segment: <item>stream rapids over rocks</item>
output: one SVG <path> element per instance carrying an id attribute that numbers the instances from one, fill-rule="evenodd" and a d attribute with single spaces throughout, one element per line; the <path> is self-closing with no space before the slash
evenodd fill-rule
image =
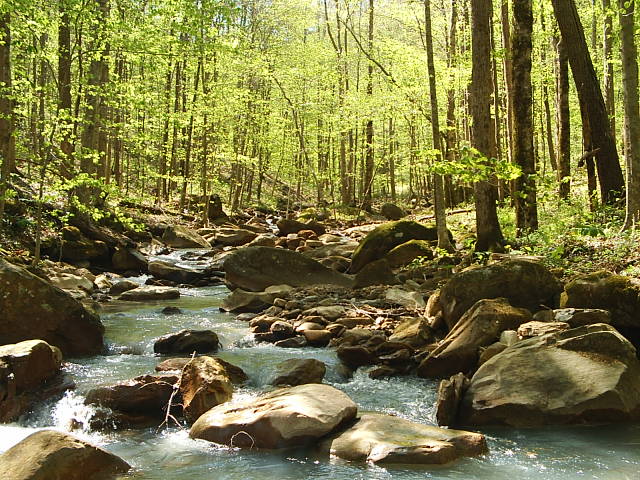
<path id="1" fill-rule="evenodd" d="M 369 368 L 359 368 L 351 379 L 344 377 L 334 350 L 326 348 L 279 348 L 269 343 L 256 343 L 249 332 L 248 324 L 218 310 L 229 291 L 223 286 L 180 288 L 180 299 L 140 302 L 113 301 L 104 305 L 101 314 L 108 350 L 106 354 L 82 358 L 66 358 L 64 370 L 78 386 L 58 400 L 40 403 L 34 411 L 13 423 L 0 425 L 0 452 L 7 450 L 35 431 L 47 428 L 69 432 L 123 458 L 134 468 L 120 478 L 164 480 L 181 478 L 196 479 L 396 479 L 405 480 L 431 478 L 446 479 L 635 479 L 640 478 L 640 425 L 570 426 L 520 429 L 512 428 L 485 428 L 473 429 L 486 435 L 489 453 L 473 458 L 464 458 L 446 467 L 358 464 L 337 459 L 323 460 L 311 449 L 297 449 L 274 452 L 232 448 L 190 438 L 188 428 L 170 424 L 168 428 L 147 428 L 135 430 L 94 431 L 88 426 L 96 408 L 85 404 L 85 394 L 92 388 L 109 385 L 152 372 L 163 357 L 153 353 L 153 344 L 158 337 L 184 329 L 213 330 L 218 336 L 222 347 L 217 354 L 220 358 L 240 367 L 247 373 L 249 381 L 235 389 L 231 403 L 237 403 L 255 398 L 266 389 L 276 372 L 275 365 L 289 358 L 312 358 L 324 362 L 327 368 L 324 382 L 346 393 L 358 406 L 360 412 L 377 411 L 424 424 L 436 425 L 435 410 L 438 381 L 411 376 L 371 379 L 368 375 Z M 177 250 L 158 259 L 194 268 L 198 265 L 180 258 L 186 250 Z M 160 312 L 166 307 L 178 307 L 181 312 L 166 316 Z M 143 275 L 129 279 L 142 285 L 147 277 Z"/>

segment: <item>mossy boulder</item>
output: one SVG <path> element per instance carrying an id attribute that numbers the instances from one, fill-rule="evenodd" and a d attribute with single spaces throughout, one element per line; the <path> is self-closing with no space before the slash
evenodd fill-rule
<path id="1" fill-rule="evenodd" d="M 395 268 L 407 265 L 415 259 L 420 257 L 424 257 L 428 259 L 433 259 L 434 257 L 431 242 L 423 240 L 411 240 L 394 248 L 384 256 L 391 267 Z"/>
<path id="2" fill-rule="evenodd" d="M 436 300 L 429 305 L 430 315 L 441 315 L 449 329 L 453 328 L 464 313 L 472 307 L 478 300 L 505 297 L 513 307 L 525 308 L 532 312 L 536 312 L 544 307 L 551 308 L 555 307 L 558 302 L 562 286 L 546 267 L 538 263 L 521 260 L 512 260 L 481 267 L 468 269 L 453 276 L 441 290 Z"/>
<path id="3" fill-rule="evenodd" d="M 357 273 L 367 264 L 371 262 L 382 258 L 394 248 L 411 240 L 437 241 L 437 231 L 435 226 L 427 226 L 417 222 L 408 220 L 400 220 L 402 221 L 390 222 L 381 225 L 373 230 L 361 241 L 352 258 L 351 273 Z"/>
<path id="4" fill-rule="evenodd" d="M 640 328 L 640 284 L 640 280 L 615 274 L 605 271 L 601 271 L 578 277 L 567 284 L 561 297 L 561 308 L 594 308 L 607 310 L 611 312 L 611 324 L 616 327 L 629 328 Z"/>

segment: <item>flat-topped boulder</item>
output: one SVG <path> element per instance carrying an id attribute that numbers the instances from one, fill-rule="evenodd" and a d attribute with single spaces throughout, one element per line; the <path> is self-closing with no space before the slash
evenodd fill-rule
<path id="1" fill-rule="evenodd" d="M 32 434 L 5 452 L 0 457 L 0 470 L 3 480 L 68 480 L 109 479 L 125 473 L 131 468 L 129 464 L 120 458 L 98 447 L 65 433 L 51 430 L 42 430 Z"/>
<path id="2" fill-rule="evenodd" d="M 534 313 L 540 310 L 543 306 L 552 307 L 557 304 L 562 287 L 560 283 L 549 271 L 546 267 L 538 263 L 521 260 L 514 260 L 494 264 L 483 267 L 471 268 L 454 275 L 440 290 L 434 301 L 430 301 L 428 315 L 433 316 L 441 315 L 449 329 L 452 329 L 465 312 L 473 306 L 478 300 L 505 297 L 513 307 L 525 308 Z"/>
<path id="3" fill-rule="evenodd" d="M 319 447 L 320 451 L 345 460 L 381 464 L 415 464 L 438 465 L 450 463 L 460 458 L 480 455 L 488 451 L 484 435 L 477 433 L 436 427 L 413 422 L 391 415 L 376 413 L 365 413 L 351 427 L 323 441 Z"/>
<path id="4" fill-rule="evenodd" d="M 322 384 L 307 384 L 288 388 L 282 388 L 253 400 L 246 401 L 239 404 L 224 404 L 213 408 L 200 417 L 191 428 L 190 436 L 221 444 L 244 448 L 276 449 L 302 446 L 318 439 L 332 432 L 342 425 L 354 419 L 357 413 L 357 406 L 346 394 L 330 386 Z"/>
<path id="5" fill-rule="evenodd" d="M 496 425 L 527 426 L 594 422 L 598 423 L 627 422 L 640 419 L 640 364 L 634 346 L 612 327 L 605 324 L 596 324 L 540 336 L 520 341 L 491 358 L 477 370 L 463 396 L 458 414 L 458 425 Z"/>
<path id="6" fill-rule="evenodd" d="M 239 288 L 250 291 L 264 291 L 268 286 L 286 284 L 294 287 L 326 284 L 344 286 L 352 286 L 352 280 L 347 276 L 330 269 L 316 261 L 297 252 L 279 248 L 261 247 L 247 247 L 238 250 L 227 257 L 224 263 L 225 279 L 230 288 Z"/>
<path id="7" fill-rule="evenodd" d="M 191 354 L 192 352 L 203 353 L 216 352 L 220 345 L 219 339 L 216 333 L 210 330 L 196 330 L 186 329 L 178 332 L 166 335 L 159 338 L 154 342 L 154 352 L 162 354 Z"/>
<path id="8" fill-rule="evenodd" d="M 0 259 L 0 344 L 9 344 L 31 339 L 41 339 L 61 349 L 65 356 L 72 356 L 94 355 L 102 352 L 104 328 L 98 316 L 69 294 L 22 268 Z"/>
<path id="9" fill-rule="evenodd" d="M 146 301 L 163 300 L 176 299 L 180 297 L 180 292 L 177 288 L 160 286 L 152 286 L 147 285 L 143 286 L 140 286 L 122 293 L 118 298 L 121 300 L 130 301 Z"/>
<path id="10" fill-rule="evenodd" d="M 210 244 L 203 236 L 199 235 L 196 231 L 180 225 L 175 225 L 173 226 L 168 226 L 165 230 L 162 236 L 162 241 L 171 248 L 211 248 Z"/>

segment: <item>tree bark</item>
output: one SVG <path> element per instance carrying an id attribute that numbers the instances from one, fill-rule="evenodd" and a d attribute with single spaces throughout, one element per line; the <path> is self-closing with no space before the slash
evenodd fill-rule
<path id="1" fill-rule="evenodd" d="M 571 173 L 570 168 L 571 149 L 570 140 L 570 124 L 569 91 L 568 57 L 564 41 L 558 37 L 555 39 L 556 49 L 556 94 L 558 137 L 557 176 L 559 184 L 559 195 L 561 199 L 569 200 L 571 183 L 570 178 Z"/>
<path id="2" fill-rule="evenodd" d="M 472 22 L 472 80 L 470 90 L 470 108 L 473 121 L 472 130 L 472 144 L 479 152 L 487 158 L 494 158 L 496 149 L 495 142 L 494 124 L 491 115 L 491 95 L 493 90 L 490 55 L 490 24 L 492 13 L 492 0 L 471 0 Z M 491 251 L 502 250 L 503 238 L 497 215 L 497 188 L 491 179 L 477 181 L 475 185 L 476 224 L 477 242 L 475 247 L 477 251 Z"/>
<path id="3" fill-rule="evenodd" d="M 521 235 L 538 229 L 538 224 L 535 175 L 536 171 L 533 143 L 533 100 L 531 83 L 533 14 L 531 0 L 513 0 L 513 29 L 512 42 L 510 48 L 513 65 L 513 85 L 512 98 L 519 100 L 514 103 L 514 127 L 513 148 L 514 162 L 522 169 L 522 174 L 515 182 L 516 234 Z"/>
<path id="4" fill-rule="evenodd" d="M 603 45 L 604 73 L 604 97 L 611 128 L 611 134 L 615 145 L 616 142 L 615 103 L 614 72 L 612 60 L 612 51 L 613 13 L 611 10 L 611 4 L 610 0 L 602 0 L 602 4 L 605 16 L 604 19 Z"/>
<path id="5" fill-rule="evenodd" d="M 366 122 L 366 126 L 365 143 L 366 141 L 365 153 L 364 178 L 363 176 L 364 188 L 363 210 L 371 212 L 372 206 L 372 195 L 374 175 L 374 144 L 373 146 L 374 134 L 373 120 L 370 116 Z M 372 52 L 373 48 L 374 22 L 374 0 L 369 0 L 368 43 L 369 52 Z M 369 61 L 367 72 L 367 85 L 366 89 L 367 95 L 371 100 L 373 97 L 373 63 Z"/>
<path id="6" fill-rule="evenodd" d="M 11 18 L 10 13 L 0 13 L 0 154 L 2 157 L 2 168 L 0 172 L 0 221 L 4 214 L 6 200 L 5 196 L 8 188 L 10 174 L 15 170 L 15 152 L 14 119 L 12 94 L 11 59 Z"/>
<path id="7" fill-rule="evenodd" d="M 624 196 L 624 181 L 615 144 L 612 137 L 610 124 L 599 82 L 592 63 L 584 32 L 575 4 L 574 0 L 553 0 L 554 13 L 566 45 L 572 45 L 567 49 L 569 62 L 572 70 L 579 98 L 583 105 L 584 116 L 588 122 L 590 130 L 593 149 L 598 149 L 596 156 L 596 165 L 599 179 L 601 200 L 605 203 L 613 203 Z"/>
<path id="8" fill-rule="evenodd" d="M 638 54 L 634 36 L 635 30 L 635 0 L 619 0 L 619 12 L 621 32 L 621 47 L 623 78 L 625 124 L 625 157 L 627 169 L 627 189 L 626 214 L 624 229 L 634 228 L 640 220 L 640 112 L 638 90 Z"/>

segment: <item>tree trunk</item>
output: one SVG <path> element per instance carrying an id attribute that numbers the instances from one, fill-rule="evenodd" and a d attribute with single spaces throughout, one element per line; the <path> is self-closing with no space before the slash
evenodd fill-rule
<path id="1" fill-rule="evenodd" d="M 11 31 L 10 27 L 11 19 L 9 12 L 0 14 L 0 154 L 2 157 L 2 168 L 0 174 L 0 221 L 4 214 L 9 177 L 15 168 L 15 148 L 13 102 L 12 98 L 11 57 Z"/>
<path id="2" fill-rule="evenodd" d="M 611 8 L 610 0 L 602 0 L 602 4 L 605 16 L 604 19 L 603 45 L 604 73 L 604 93 L 605 103 L 611 127 L 611 134 L 615 145 L 616 142 L 615 104 L 614 77 L 614 72 L 612 60 L 612 52 L 613 12 Z"/>
<path id="3" fill-rule="evenodd" d="M 433 50 L 430 0 L 424 0 L 425 34 L 425 44 L 427 52 L 427 57 L 431 110 L 431 119 L 433 143 L 434 150 L 436 150 L 436 162 L 442 161 L 442 148 L 439 121 L 439 113 L 436 86 L 435 70 Z M 442 175 L 436 172 L 433 176 L 434 196 L 434 208 L 438 240 L 438 247 L 446 251 L 450 252 L 454 250 L 449 238 L 446 220 L 446 214 L 444 190 L 444 184 Z"/>
<path id="4" fill-rule="evenodd" d="M 556 57 L 556 96 L 558 136 L 557 176 L 559 184 L 559 195 L 561 199 L 569 200 L 571 182 L 570 177 L 571 173 L 570 166 L 571 151 L 570 136 L 569 82 L 568 65 L 568 57 L 564 41 L 558 37 L 555 40 L 557 56 Z"/>
<path id="5" fill-rule="evenodd" d="M 513 148 L 514 162 L 522 169 L 522 174 L 515 182 L 516 234 L 521 235 L 538 229 L 538 224 L 535 175 L 536 173 L 533 145 L 533 102 L 531 78 L 531 67 L 533 19 L 532 5 L 530 0 L 513 0 L 513 29 L 512 42 L 510 48 L 513 65 L 513 85 L 512 98 L 519 100 L 514 103 L 514 113 Z"/>
<path id="6" fill-rule="evenodd" d="M 491 69 L 490 24 L 492 13 L 492 0 L 471 0 L 472 20 L 472 80 L 470 90 L 470 108 L 473 121 L 472 130 L 472 144 L 479 152 L 487 158 L 495 158 L 495 141 L 494 125 L 491 115 L 492 76 Z M 475 185 L 476 225 L 477 238 L 476 251 L 502 250 L 503 238 L 497 215 L 497 189 L 491 178 L 479 181 Z"/>
<path id="7" fill-rule="evenodd" d="M 366 141 L 365 156 L 364 175 L 363 179 L 364 185 L 364 192 L 363 209 L 370 213 L 372 209 L 372 195 L 374 175 L 374 148 L 373 144 L 374 134 L 373 119 L 369 118 L 366 123 L 366 128 L 365 143 Z M 373 49 L 374 19 L 374 0 L 369 0 L 368 42 L 368 49 L 371 53 Z M 373 99 L 373 63 L 369 61 L 367 72 L 367 84 L 366 91 L 369 99 Z"/>
<path id="8" fill-rule="evenodd" d="M 625 229 L 634 228 L 640 220 L 640 114 L 638 90 L 638 58 L 634 35 L 635 31 L 634 12 L 635 0 L 619 0 L 621 36 L 621 47 L 623 78 L 625 124 L 625 157 L 627 169 L 627 192 Z"/>
<path id="9" fill-rule="evenodd" d="M 612 137 L 610 124 L 599 82 L 592 63 L 581 22 L 577 12 L 574 0 L 553 0 L 553 6 L 555 14 L 563 39 L 567 45 L 572 45 L 568 50 L 568 56 L 575 82 L 578 95 L 584 107 L 583 111 L 588 121 L 593 149 L 598 151 L 595 155 L 600 188 L 601 201 L 605 203 L 613 203 L 624 195 L 624 181 L 615 144 Z"/>

